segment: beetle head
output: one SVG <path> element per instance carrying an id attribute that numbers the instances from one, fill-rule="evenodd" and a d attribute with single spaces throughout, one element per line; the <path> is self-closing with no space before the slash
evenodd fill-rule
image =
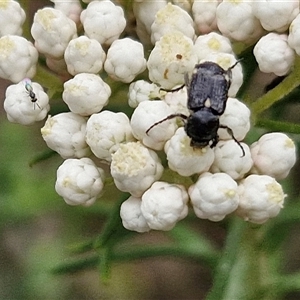
<path id="1" fill-rule="evenodd" d="M 208 145 L 212 141 L 211 147 L 213 147 L 218 143 L 218 137 L 217 133 L 219 126 L 219 117 L 215 115 L 208 109 L 204 109 L 194 112 L 189 116 L 185 125 L 185 130 L 187 134 L 191 139 L 191 146 L 194 147 L 202 148 Z"/>

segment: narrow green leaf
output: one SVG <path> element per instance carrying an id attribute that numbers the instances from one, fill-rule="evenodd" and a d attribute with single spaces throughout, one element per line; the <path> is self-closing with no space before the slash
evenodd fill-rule
<path id="1" fill-rule="evenodd" d="M 96 268 L 99 264 L 100 259 L 99 255 L 93 255 L 91 256 L 82 258 L 70 259 L 56 267 L 51 270 L 51 273 L 57 275 L 69 274 L 73 274 L 76 272 L 82 271 L 88 269 L 92 269 Z"/>
<path id="2" fill-rule="evenodd" d="M 257 118 L 256 121 L 256 126 L 266 128 L 273 131 L 278 131 L 282 132 L 291 133 L 300 134 L 300 124 L 298 124 L 287 122 L 273 120 L 269 120 L 264 118 Z"/>
<path id="3" fill-rule="evenodd" d="M 40 162 L 44 161 L 54 156 L 58 155 L 57 152 L 54 151 L 50 149 L 46 149 L 46 150 L 42 152 L 39 154 L 35 155 L 33 159 L 30 160 L 29 165 L 31 167 L 32 167 L 36 164 Z"/>

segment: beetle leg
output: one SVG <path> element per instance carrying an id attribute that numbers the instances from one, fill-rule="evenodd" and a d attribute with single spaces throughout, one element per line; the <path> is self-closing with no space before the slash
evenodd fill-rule
<path id="1" fill-rule="evenodd" d="M 210 148 L 214 148 L 217 144 L 219 140 L 218 136 L 216 136 L 216 137 L 212 139 L 212 144 L 211 142 Z"/>
<path id="2" fill-rule="evenodd" d="M 239 146 L 241 148 L 242 152 L 243 155 L 241 157 L 245 156 L 245 152 L 244 149 L 240 143 L 235 137 L 233 133 L 232 129 L 225 125 L 219 125 L 219 128 L 223 128 L 227 130 L 228 133 L 232 138 Z"/>

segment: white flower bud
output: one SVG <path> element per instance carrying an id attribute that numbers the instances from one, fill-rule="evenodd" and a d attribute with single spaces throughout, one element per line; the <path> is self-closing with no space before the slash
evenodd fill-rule
<path id="1" fill-rule="evenodd" d="M 36 65 L 38 58 L 38 52 L 31 42 L 22 37 L 17 36 L 13 35 L 7 35 L 0 38 L 0 77 L 11 81 L 15 83 L 19 82 L 25 77 L 31 78 L 35 75 L 36 71 Z"/>
<path id="2" fill-rule="evenodd" d="M 220 117 L 220 124 L 229 127 L 233 132 L 234 137 L 239 141 L 243 140 L 247 134 L 250 129 L 250 116 L 251 112 L 248 107 L 236 98 L 228 98 L 226 105 L 225 111 Z M 218 133 L 221 140 L 225 140 L 232 139 L 232 137 L 229 133 L 227 129 L 219 128 Z"/>
<path id="3" fill-rule="evenodd" d="M 100 76 L 94 74 L 84 73 L 80 73 L 73 78 L 64 83 L 64 91 L 62 95 L 63 100 L 68 106 L 71 111 L 75 113 L 79 114 L 83 116 L 88 116 L 94 113 L 101 111 L 104 106 L 107 105 L 109 98 L 111 94 L 111 90 L 108 84 L 103 81 Z"/>
<path id="4" fill-rule="evenodd" d="M 187 107 L 187 103 L 188 99 L 187 95 L 187 91 L 186 87 L 184 87 L 178 91 L 174 92 L 169 92 L 165 95 L 164 100 L 169 106 L 172 109 L 173 113 L 181 113 L 185 115 L 190 115 L 190 112 Z"/>
<path id="5" fill-rule="evenodd" d="M 94 1 L 89 3 L 86 9 L 81 13 L 80 20 L 83 25 L 85 33 L 88 37 L 92 39 L 96 39 L 100 44 L 109 45 L 118 38 L 124 29 L 126 25 L 126 21 L 123 10 L 121 7 L 115 5 L 110 1 Z"/>
<path id="6" fill-rule="evenodd" d="M 237 60 L 236 59 L 233 54 L 227 53 L 223 53 L 219 52 L 221 53 L 213 53 L 209 55 L 204 59 L 203 60 L 199 62 L 202 63 L 206 61 L 211 61 L 216 63 L 220 66 L 225 70 L 226 70 L 235 64 Z M 241 64 L 238 63 L 231 71 L 232 75 L 230 88 L 229 88 L 228 92 L 228 96 L 231 97 L 235 97 L 240 87 L 242 86 L 243 82 L 243 73 Z"/>
<path id="7" fill-rule="evenodd" d="M 111 161 L 111 154 L 115 153 L 119 147 L 121 143 L 125 143 L 129 142 L 134 141 L 128 117 L 123 113 L 116 113 L 109 111 L 103 111 L 97 114 L 93 114 L 87 121 L 86 136 L 86 142 L 90 147 L 92 151 L 98 158 L 103 159 L 109 162 Z"/>
<path id="8" fill-rule="evenodd" d="M 205 60 L 212 52 L 215 53 L 226 53 L 233 54 L 233 52 L 230 40 L 226 37 L 219 34 L 215 32 L 211 32 L 211 33 L 203 35 L 201 35 L 196 39 L 195 44 L 195 53 L 196 53 L 198 57 L 198 61 Z"/>
<path id="9" fill-rule="evenodd" d="M 164 182 L 155 182 L 142 196 L 141 211 L 148 224 L 151 229 L 157 230 L 161 230 L 165 231 L 170 230 L 176 225 L 176 223 L 186 217 L 188 213 L 188 195 L 183 185 L 171 184 Z"/>
<path id="10" fill-rule="evenodd" d="M 296 150 L 294 142 L 286 135 L 278 132 L 264 134 L 259 140 L 251 145 L 251 153 L 254 163 L 254 165 L 251 172 L 257 174 L 263 174 L 268 175 L 275 178 L 276 180 L 280 180 L 286 178 L 296 161 Z"/>
<path id="11" fill-rule="evenodd" d="M 111 170 L 111 174 L 118 189 L 122 191 L 131 193 L 134 197 L 139 197 L 156 181 L 160 178 L 163 172 L 163 167 L 158 156 L 154 151 L 147 148 L 138 142 L 131 142 L 126 144 L 121 144 L 118 150 L 112 155 Z"/>
<path id="12" fill-rule="evenodd" d="M 104 68 L 108 75 L 115 80 L 121 81 L 127 83 L 131 82 L 137 75 L 143 72 L 146 68 L 146 60 L 144 57 L 144 50 L 142 44 L 129 38 L 125 38 L 116 40 L 112 43 L 108 51 L 106 60 L 104 64 Z"/>
<path id="13" fill-rule="evenodd" d="M 296 17 L 299 12 L 299 1 L 295 0 L 284 1 L 272 0 L 261 0 L 259 1 L 252 1 L 253 11 L 254 15 L 259 19 L 264 29 L 268 31 L 272 31 L 283 32 L 287 30 L 292 20 Z"/>
<path id="14" fill-rule="evenodd" d="M 35 45 L 39 52 L 52 57 L 59 58 L 63 57 L 64 52 L 70 40 L 77 37 L 77 30 L 75 22 L 68 18 L 64 13 L 59 10 L 50 7 L 46 7 L 39 10 L 35 13 L 31 29 L 31 33 L 35 41 Z"/>
<path id="15" fill-rule="evenodd" d="M 243 0 L 237 2 L 233 2 L 229 0 L 223 0 L 217 8 L 216 17 L 217 15 L 217 24 L 219 29 L 223 34 L 231 39 L 242 42 L 250 44 L 254 42 L 265 33 L 258 19 L 254 15 L 251 1 Z"/>
<path id="16" fill-rule="evenodd" d="M 269 33 L 261 38 L 254 47 L 253 52 L 259 67 L 262 72 L 268 73 L 272 73 L 272 72 L 278 76 L 283 76 L 287 74 L 290 70 L 294 64 L 295 54 L 292 48 L 288 45 L 287 38 L 288 38 L 286 34 Z"/>
<path id="17" fill-rule="evenodd" d="M 193 41 L 179 32 L 175 32 L 163 36 L 155 45 L 149 56 L 147 64 L 150 80 L 166 89 L 170 89 L 177 85 L 184 84 L 184 74 L 192 71 L 197 61 L 197 57 L 194 51 Z"/>
<path id="18" fill-rule="evenodd" d="M 150 231 L 150 228 L 145 219 L 141 211 L 141 200 L 142 199 L 131 196 L 129 198 L 122 203 L 120 210 L 120 216 L 122 220 L 122 223 L 124 227 L 125 228 L 132 231 L 141 232 L 146 232 Z"/>
<path id="19" fill-rule="evenodd" d="M 238 206 L 239 200 L 239 196 L 237 192 L 238 186 L 236 182 L 228 175 L 224 173 L 219 173 L 213 174 L 206 172 L 199 176 L 197 182 L 189 187 L 188 191 L 194 211 L 197 216 L 202 219 L 208 219 L 212 221 L 219 221 L 224 220 L 225 216 L 235 211 Z"/>
<path id="20" fill-rule="evenodd" d="M 209 33 L 217 30 L 217 24 L 216 11 L 220 1 L 218 0 L 209 0 L 211 1 L 203 0 L 197 0 L 193 2 L 192 10 L 194 22 L 196 27 L 200 33 Z"/>
<path id="21" fill-rule="evenodd" d="M 193 21 L 190 15 L 186 11 L 182 9 L 178 6 L 168 3 L 165 7 L 161 8 L 155 15 L 155 19 L 151 26 L 151 41 L 154 45 L 158 41 L 159 41 L 161 37 L 167 34 L 175 32 L 180 32 L 184 35 L 192 40 L 196 39 L 195 38 L 195 33 Z"/>
<path id="22" fill-rule="evenodd" d="M 253 164 L 253 159 L 252 161 L 250 150 L 247 144 L 241 142 L 241 145 L 245 153 L 244 157 L 242 151 L 238 144 L 233 140 L 229 140 L 227 141 L 219 141 L 215 148 L 214 147 L 215 153 L 215 158 L 210 170 L 213 173 L 219 173 L 223 172 L 231 176 L 235 180 L 243 178 L 245 174 L 249 172 Z"/>
<path id="23" fill-rule="evenodd" d="M 139 38 L 143 44 L 149 44 L 151 43 L 150 38 L 151 30 L 151 26 L 154 21 L 156 13 L 167 4 L 166 0 L 155 1 L 151 0 L 145 0 L 141 1 L 135 0 L 137 1 L 133 1 L 133 12 L 136 18 L 136 32 Z"/>
<path id="24" fill-rule="evenodd" d="M 10 122 L 17 123 L 24 125 L 31 125 L 38 121 L 42 120 L 46 117 L 48 112 L 50 108 L 48 95 L 44 91 L 41 85 L 35 82 L 31 82 L 28 78 L 16 84 L 10 85 L 6 91 L 6 97 L 4 103 L 4 108 L 7 114 L 7 117 Z M 30 93 L 29 88 L 33 94 L 31 99 Z M 29 85 L 26 90 L 26 81 Z"/>
<path id="25" fill-rule="evenodd" d="M 21 35 L 22 33 L 22 26 L 25 20 L 26 16 L 25 12 L 17 1 L 7 0 L 5 1 L 1 1 L 0 6 L 0 37 L 11 34 L 12 35 Z"/>
<path id="26" fill-rule="evenodd" d="M 72 75 L 75 75 L 79 73 L 91 73 L 96 74 L 101 71 L 106 57 L 106 55 L 99 42 L 93 39 L 89 39 L 89 38 L 85 36 L 81 36 L 72 40 L 71 40 L 66 49 L 64 54 L 64 58 L 67 65 L 68 72 Z"/>
<path id="27" fill-rule="evenodd" d="M 191 13 L 192 6 L 192 2 L 194 1 L 186 0 L 172 0 L 172 2 L 173 4 L 178 6 L 189 13 Z"/>
<path id="28" fill-rule="evenodd" d="M 59 10 L 63 12 L 63 13 L 77 24 L 79 24 L 80 20 L 80 14 L 82 10 L 82 8 L 79 0 L 67 0 L 69 1 L 61 0 L 49 0 L 54 3 L 54 8 Z"/>
<path id="29" fill-rule="evenodd" d="M 90 155 L 90 150 L 88 146 L 85 141 L 86 118 L 75 114 L 71 112 L 67 112 L 65 113 L 61 113 L 54 116 L 53 117 L 49 116 L 44 126 L 41 130 L 42 136 L 46 143 L 49 148 L 55 151 L 60 154 L 62 158 L 81 158 Z"/>
<path id="30" fill-rule="evenodd" d="M 214 151 L 208 146 L 204 148 L 195 148 L 190 145 L 190 139 L 187 135 L 183 127 L 177 129 L 174 136 L 170 140 L 166 142 L 164 149 L 167 157 L 169 168 L 183 176 L 190 176 L 194 174 L 203 172 L 208 171 L 213 162 L 214 158 Z"/>
<path id="31" fill-rule="evenodd" d="M 247 221 L 254 223 L 261 224 L 265 222 L 270 218 L 277 216 L 280 211 L 283 207 L 283 203 L 286 196 L 283 191 L 281 185 L 273 178 L 269 176 L 265 175 L 250 175 L 241 182 L 238 188 L 238 193 L 240 197 L 239 207 L 236 212 L 240 217 Z"/>
<path id="32" fill-rule="evenodd" d="M 175 119 L 167 120 L 155 126 L 147 133 L 146 132 L 153 124 L 165 118 L 173 112 L 166 103 L 162 101 L 145 101 L 140 103 L 134 111 L 131 118 L 131 124 L 132 130 L 134 137 L 142 142 L 146 146 L 155 150 L 161 150 L 168 139 L 174 134 L 176 127 L 175 123 Z"/>
<path id="33" fill-rule="evenodd" d="M 135 108 L 142 102 L 151 99 L 159 98 L 160 96 L 160 89 L 156 84 L 147 82 L 148 81 L 142 80 L 137 80 L 139 81 L 132 82 L 129 86 L 128 99 L 128 103 L 130 107 Z"/>
<path id="34" fill-rule="evenodd" d="M 291 48 L 295 50 L 298 55 L 300 55 L 300 41 L 299 37 L 300 33 L 300 13 L 293 21 L 290 26 L 289 28 L 288 43 Z"/>
<path id="35" fill-rule="evenodd" d="M 57 173 L 57 179 L 55 185 L 55 189 L 58 194 L 62 197 L 67 204 L 72 205 L 78 205 L 89 206 L 93 204 L 100 195 L 102 191 L 104 183 L 104 172 L 101 168 L 97 167 L 91 159 L 87 158 L 83 158 L 79 159 L 68 159 L 64 161 L 62 165 L 58 168 Z"/>

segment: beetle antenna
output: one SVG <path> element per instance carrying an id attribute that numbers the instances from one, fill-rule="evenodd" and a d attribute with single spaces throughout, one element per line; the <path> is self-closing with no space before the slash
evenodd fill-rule
<path id="1" fill-rule="evenodd" d="M 155 123 L 147 129 L 146 133 L 148 136 L 148 132 L 154 127 L 159 124 L 165 122 L 163 121 L 169 120 L 174 118 L 179 117 L 185 120 L 188 118 L 186 115 L 179 113 L 175 114 L 172 114 L 161 120 Z"/>
<path id="2" fill-rule="evenodd" d="M 232 70 L 239 62 L 240 64 L 240 60 L 241 61 L 245 58 L 241 58 L 239 59 L 231 66 L 227 69 L 227 71 Z"/>
<path id="3" fill-rule="evenodd" d="M 187 84 L 184 84 L 178 87 L 179 88 L 172 89 L 168 89 L 160 88 L 161 91 L 170 92 L 175 92 L 181 90 L 183 88 L 185 88 L 183 87 Z"/>

